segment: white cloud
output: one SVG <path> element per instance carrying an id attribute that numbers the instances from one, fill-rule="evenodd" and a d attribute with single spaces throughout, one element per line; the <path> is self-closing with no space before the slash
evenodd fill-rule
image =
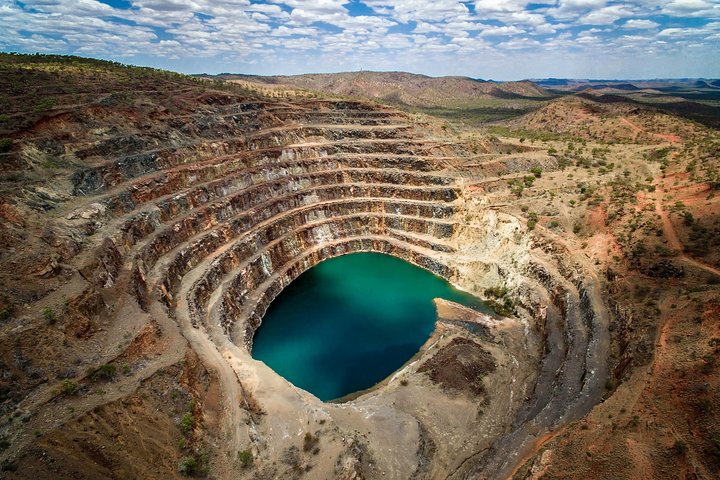
<path id="1" fill-rule="evenodd" d="M 545 24 L 546 20 L 544 16 L 540 14 L 525 12 L 514 12 L 509 15 L 506 20 L 506 23 L 515 24 L 520 24 L 537 26 Z"/>
<path id="2" fill-rule="evenodd" d="M 471 74 L 486 78 L 491 70 L 526 76 L 541 66 L 557 77 L 556 65 L 571 65 L 561 59 L 584 54 L 592 70 L 603 51 L 645 53 L 640 58 L 671 56 L 682 63 L 692 61 L 720 76 L 720 59 L 715 51 L 720 34 L 720 21 L 708 21 L 719 17 L 720 0 L 556 0 L 552 6 L 526 0 L 474 0 L 474 10 L 467 8 L 471 0 L 363 0 L 375 13 L 354 17 L 348 9 L 349 0 L 132 0 L 133 9 L 117 9 L 96 0 L 28 0 L 24 4 L 0 0 L 0 49 L 9 50 L 72 53 L 109 58 L 132 63 L 134 59 L 183 70 L 200 70 L 239 71 L 246 69 L 265 69 L 277 72 L 363 68 L 407 69 L 438 73 Z M 669 16 L 660 23 L 671 25 L 663 30 L 657 18 L 660 14 Z M 687 17 L 706 19 L 689 26 Z M 635 68 L 634 58 L 622 64 L 626 68 Z M 411 32 L 402 24 L 417 22 Z"/>
<path id="3" fill-rule="evenodd" d="M 419 33 L 441 33 L 445 30 L 438 24 L 426 22 L 418 22 L 414 29 L 414 32 Z"/>
<path id="4" fill-rule="evenodd" d="M 547 14 L 558 19 L 569 19 L 578 17 L 580 14 L 602 8 L 607 4 L 606 0 L 559 0 L 557 8 L 547 10 Z"/>
<path id="5" fill-rule="evenodd" d="M 616 5 L 605 7 L 593 11 L 582 17 L 578 20 L 578 23 L 592 25 L 606 25 L 611 24 L 622 18 L 630 17 L 636 15 L 635 11 L 623 5 Z"/>
<path id="6" fill-rule="evenodd" d="M 461 2 L 457 0 L 436 0 L 432 1 L 422 0 L 365 0 L 364 3 L 375 10 L 387 13 L 397 20 L 404 23 L 411 21 L 426 21 L 430 22 L 448 20 L 458 20 L 465 19 L 469 13 L 468 8 Z"/>
<path id="7" fill-rule="evenodd" d="M 515 38 L 498 44 L 498 48 L 499 47 L 503 49 L 514 50 L 522 49 L 533 48 L 540 46 L 542 44 L 538 41 L 527 38 Z"/>
<path id="8" fill-rule="evenodd" d="M 549 23 L 544 23 L 534 27 L 534 31 L 533 33 L 541 35 L 548 34 L 553 34 L 557 32 L 558 28 L 561 28 L 561 26 L 557 24 L 554 25 Z"/>
<path id="9" fill-rule="evenodd" d="M 662 13 L 667 15 L 683 17 L 720 17 L 720 3 L 706 0 L 673 0 L 663 6 Z"/>
<path id="10" fill-rule="evenodd" d="M 531 3 L 531 0 L 475 0 L 475 10 L 480 14 L 485 14 L 493 12 L 519 12 L 524 11 L 527 5 Z"/>
<path id="11" fill-rule="evenodd" d="M 705 35 L 711 33 L 708 29 L 702 28 L 666 28 L 661 31 L 656 35 L 659 37 L 666 37 L 675 38 L 696 36 L 701 35 Z"/>
<path id="12" fill-rule="evenodd" d="M 276 29 L 272 31 L 271 35 L 278 37 L 285 37 L 297 35 L 303 36 L 314 37 L 319 35 L 321 33 L 316 28 L 294 27 L 290 27 L 282 25 Z"/>
<path id="13" fill-rule="evenodd" d="M 630 19 L 623 24 L 623 28 L 630 29 L 652 29 L 656 28 L 660 25 L 654 21 L 641 19 L 640 20 L 636 19 Z"/>
<path id="14" fill-rule="evenodd" d="M 506 26 L 496 27 L 490 26 L 483 29 L 480 33 L 481 36 L 497 36 L 499 35 L 504 36 L 518 34 L 526 32 L 518 27 L 512 26 Z"/>

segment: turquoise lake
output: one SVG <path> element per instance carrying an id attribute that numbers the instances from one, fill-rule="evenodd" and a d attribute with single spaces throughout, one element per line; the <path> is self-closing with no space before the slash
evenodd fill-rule
<path id="1" fill-rule="evenodd" d="M 378 253 L 354 253 L 324 261 L 304 273 L 289 285 L 271 304 L 254 338 L 252 355 L 265 363 L 281 376 L 325 401 L 331 400 L 371 387 L 384 379 L 410 359 L 426 341 L 434 329 L 436 314 L 433 298 L 442 298 L 487 311 L 479 299 L 454 288 L 442 278 L 398 258 Z"/>

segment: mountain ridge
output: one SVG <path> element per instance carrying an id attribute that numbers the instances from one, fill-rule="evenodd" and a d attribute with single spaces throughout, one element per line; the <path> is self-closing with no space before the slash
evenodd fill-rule
<path id="1" fill-rule="evenodd" d="M 456 105 L 479 100 L 517 98 L 541 99 L 551 96 L 546 90 L 528 81 L 510 82 L 498 82 L 461 76 L 432 77 L 424 75 L 405 72 L 379 72 L 362 71 L 358 72 L 322 73 L 283 76 L 267 76 L 228 74 L 221 74 L 211 77 L 232 81 L 245 81 L 267 85 L 292 87 L 327 92 L 338 95 L 360 97 L 378 101 L 417 107 Z"/>

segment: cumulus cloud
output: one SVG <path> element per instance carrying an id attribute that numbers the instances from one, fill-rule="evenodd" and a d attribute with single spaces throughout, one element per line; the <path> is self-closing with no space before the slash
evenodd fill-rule
<path id="1" fill-rule="evenodd" d="M 614 23 L 618 19 L 634 16 L 636 13 L 633 9 L 623 5 L 614 5 L 601 8 L 590 12 L 579 19 L 579 23 L 593 25 L 605 25 Z"/>
<path id="2" fill-rule="evenodd" d="M 0 49 L 8 51 L 70 53 L 189 70 L 288 73 L 350 69 L 405 69 L 434 74 L 465 74 L 490 78 L 494 72 L 518 78 L 543 66 L 549 75 L 561 75 L 555 69 L 572 57 L 578 66 L 578 58 L 598 58 L 611 49 L 618 56 L 626 52 L 628 61 L 620 64 L 634 66 L 639 59 L 673 58 L 675 62 L 693 63 L 720 76 L 720 60 L 716 53 L 720 30 L 720 3 L 716 0 L 556 0 L 548 3 L 523 0 L 291 0 L 128 0 L 131 8 L 116 8 L 97 0 L 0 0 Z"/>
<path id="3" fill-rule="evenodd" d="M 532 2 L 524 0 L 476 0 L 474 3 L 476 12 L 480 14 L 485 14 L 497 12 L 520 12 L 525 10 L 525 8 Z"/>
<path id="4" fill-rule="evenodd" d="M 623 24 L 623 28 L 630 29 L 653 29 L 658 28 L 659 24 L 653 21 L 644 19 L 630 19 Z"/>
<path id="5" fill-rule="evenodd" d="M 720 17 L 720 3 L 707 0 L 673 0 L 664 5 L 662 9 L 662 13 L 672 16 L 691 17 L 707 17 L 716 18 Z"/>
<path id="6" fill-rule="evenodd" d="M 411 21 L 440 21 L 465 18 L 469 13 L 467 6 L 458 0 L 436 0 L 432 1 L 422 0 L 365 0 L 363 3 L 379 12 L 383 12 L 404 23 Z"/>
<path id="7" fill-rule="evenodd" d="M 499 35 L 504 36 L 518 34 L 523 33 L 525 31 L 515 26 L 488 26 L 490 27 L 483 28 L 480 33 L 481 36 L 497 36 Z"/>

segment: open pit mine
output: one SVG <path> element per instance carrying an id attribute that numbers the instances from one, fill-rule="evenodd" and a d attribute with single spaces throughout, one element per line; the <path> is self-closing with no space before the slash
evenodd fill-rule
<path id="1" fill-rule="evenodd" d="M 549 432 L 585 416 L 603 397 L 608 376 L 608 308 L 592 267 L 570 253 L 562 238 L 537 231 L 530 234 L 525 222 L 485 196 L 501 172 L 524 171 L 529 167 L 502 153 L 520 146 L 487 142 L 475 153 L 443 130 L 412 115 L 372 103 L 297 96 L 273 98 L 182 79 L 156 87 L 136 86 L 139 97 L 127 98 L 117 91 L 91 92 L 71 102 L 60 102 L 14 137 L 3 164 L 29 166 L 16 191 L 4 194 L 3 301 L 11 316 L 3 348 L 3 364 L 12 371 L 14 386 L 5 391 L 3 441 L 10 445 L 1 452 L 8 478 L 174 478 L 186 474 L 225 478 L 355 478 L 420 479 L 504 478 L 513 474 Z M 433 335 L 404 366 L 372 388 L 341 401 L 325 402 L 298 388 L 252 356 L 253 338 L 270 303 L 297 277 L 321 261 L 355 252 L 378 252 L 406 260 L 495 305 L 499 314 L 486 314 L 437 298 L 438 317 Z M 549 172 L 557 167 L 555 158 L 540 152 L 526 157 Z"/>

